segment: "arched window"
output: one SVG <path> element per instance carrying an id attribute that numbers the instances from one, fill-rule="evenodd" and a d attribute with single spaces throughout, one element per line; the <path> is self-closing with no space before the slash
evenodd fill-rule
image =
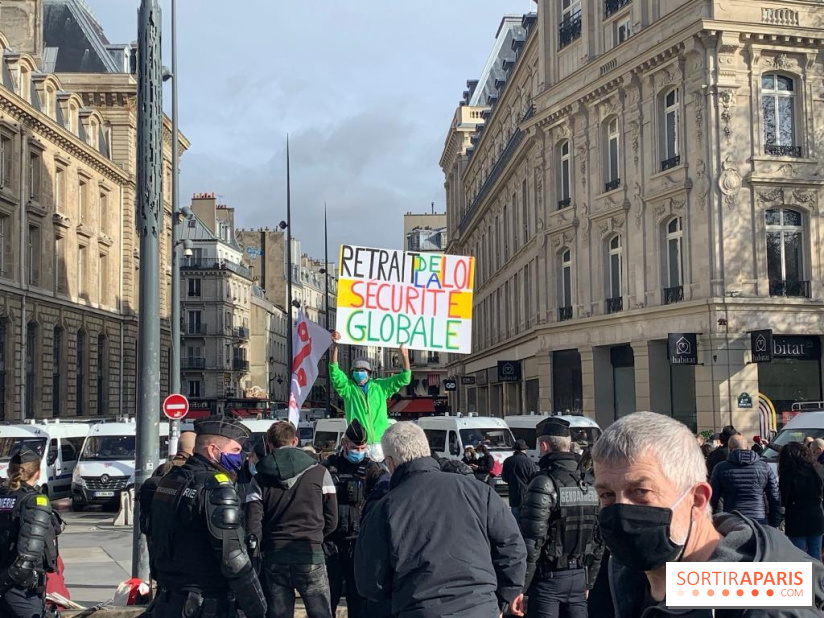
<path id="1" fill-rule="evenodd" d="M 559 163 L 558 170 L 558 179 L 557 183 L 558 191 L 558 210 L 570 206 L 571 202 L 571 150 L 569 140 L 564 140 L 558 147 L 558 159 Z"/>
<path id="2" fill-rule="evenodd" d="M 775 156 L 782 156 L 801 157 L 801 148 L 797 145 L 795 123 L 795 83 L 792 78 L 779 74 L 771 73 L 762 76 L 762 107 L 764 132 L 765 154 Z"/>
<path id="3" fill-rule="evenodd" d="M 618 117 L 614 117 L 606 123 L 604 139 L 605 143 L 605 191 L 611 191 L 617 189 L 620 185 L 620 165 L 619 161 L 620 143 Z"/>
<path id="4" fill-rule="evenodd" d="M 614 313 L 622 310 L 622 263 L 623 253 L 621 239 L 620 235 L 616 235 L 607 240 L 607 292 L 606 309 L 607 313 Z"/>
<path id="5" fill-rule="evenodd" d="M 804 257 L 803 218 L 800 212 L 790 209 L 768 209 L 765 214 L 767 249 L 767 261 L 770 296 L 810 297 L 810 282 L 805 280 Z"/>
<path id="6" fill-rule="evenodd" d="M 53 333 L 52 366 L 52 413 L 55 418 L 61 417 L 63 394 L 61 384 L 61 374 L 63 342 L 63 336 L 64 330 L 60 327 L 55 327 Z"/>
<path id="7" fill-rule="evenodd" d="M 664 304 L 670 304 L 683 300 L 683 263 L 682 259 L 683 237 L 683 220 L 679 217 L 675 217 L 665 224 L 664 235 L 665 272 L 664 281 Z"/>
<path id="8" fill-rule="evenodd" d="M 680 164 L 680 145 L 679 140 L 680 116 L 678 90 L 672 88 L 663 98 L 663 155 L 661 166 L 662 171 L 670 169 Z"/>
<path id="9" fill-rule="evenodd" d="M 569 249 L 564 249 L 560 255 L 559 266 L 559 282 L 558 291 L 560 303 L 559 310 L 559 321 L 569 320 L 573 317 L 572 300 L 572 280 L 571 271 L 572 267 L 571 252 Z"/>

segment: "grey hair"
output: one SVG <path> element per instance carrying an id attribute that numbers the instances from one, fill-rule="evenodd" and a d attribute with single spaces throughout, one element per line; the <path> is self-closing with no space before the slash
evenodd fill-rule
<path id="1" fill-rule="evenodd" d="M 707 469 L 704 457 L 694 436 L 687 426 L 676 420 L 658 413 L 650 412 L 638 412 L 622 418 L 608 427 L 592 448 L 592 457 L 595 464 L 608 466 L 635 462 L 646 453 L 650 453 L 658 463 L 666 479 L 675 484 L 679 492 L 685 491 L 692 486 L 707 481 Z"/>
<path id="2" fill-rule="evenodd" d="M 571 451 L 571 437 L 557 436 L 542 436 L 538 439 L 544 443 L 548 444 L 550 452 L 555 453 L 565 453 Z"/>
<path id="3" fill-rule="evenodd" d="M 392 457 L 396 467 L 414 460 L 431 456 L 431 449 L 424 431 L 416 424 L 412 422 L 398 422 L 388 428 L 381 439 L 381 444 L 385 457 Z"/>

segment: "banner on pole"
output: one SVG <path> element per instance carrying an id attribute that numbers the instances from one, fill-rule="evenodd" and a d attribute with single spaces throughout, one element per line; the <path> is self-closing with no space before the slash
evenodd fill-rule
<path id="1" fill-rule="evenodd" d="M 300 410 L 318 376 L 318 363 L 331 344 L 331 336 L 328 330 L 316 323 L 307 319 L 302 307 L 299 312 L 296 326 L 293 336 L 293 352 L 289 406 L 289 420 L 297 428 L 300 417 Z"/>
<path id="2" fill-rule="evenodd" d="M 414 350 L 427 350 L 467 354 L 471 352 L 471 331 L 475 258 L 437 253 L 420 253 L 342 245 L 340 253 L 337 307 L 337 327 L 343 343 L 381 347 L 397 347 L 403 344 Z"/>

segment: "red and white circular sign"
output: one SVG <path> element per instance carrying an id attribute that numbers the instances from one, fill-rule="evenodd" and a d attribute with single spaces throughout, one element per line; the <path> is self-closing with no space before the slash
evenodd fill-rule
<path id="1" fill-rule="evenodd" d="M 179 420 L 185 417 L 189 410 L 189 403 L 187 398 L 181 394 L 171 394 L 163 401 L 163 412 L 170 420 Z"/>

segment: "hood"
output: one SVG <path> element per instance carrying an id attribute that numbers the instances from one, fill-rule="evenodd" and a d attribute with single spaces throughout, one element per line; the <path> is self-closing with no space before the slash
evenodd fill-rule
<path id="1" fill-rule="evenodd" d="M 303 450 L 295 447 L 282 447 L 274 450 L 256 465 L 257 473 L 287 489 L 292 487 L 308 469 L 319 463 Z"/>
<path id="2" fill-rule="evenodd" d="M 732 463 L 745 466 L 754 464 L 760 460 L 760 456 L 753 451 L 745 449 L 738 449 L 729 453 L 728 460 Z"/>

